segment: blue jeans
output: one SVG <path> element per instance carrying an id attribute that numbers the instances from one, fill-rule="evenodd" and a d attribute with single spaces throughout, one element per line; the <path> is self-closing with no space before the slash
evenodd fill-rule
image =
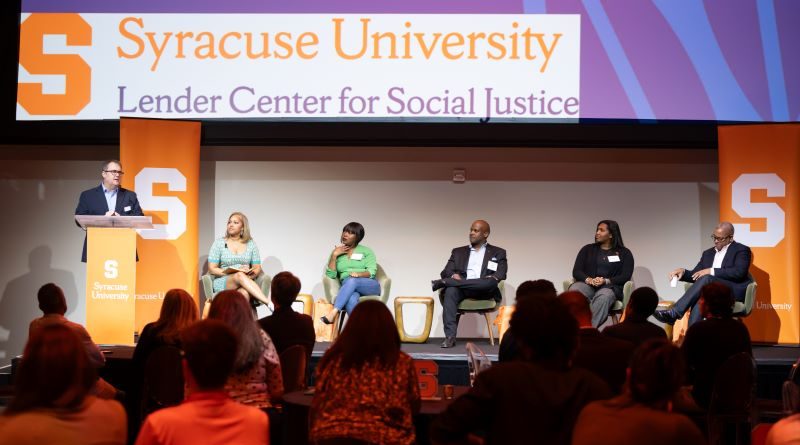
<path id="1" fill-rule="evenodd" d="M 379 295 L 381 291 L 379 282 L 372 278 L 354 278 L 350 277 L 345 279 L 341 284 L 341 287 L 334 301 L 334 307 L 340 312 L 343 308 L 349 315 L 357 304 L 361 295 Z"/>

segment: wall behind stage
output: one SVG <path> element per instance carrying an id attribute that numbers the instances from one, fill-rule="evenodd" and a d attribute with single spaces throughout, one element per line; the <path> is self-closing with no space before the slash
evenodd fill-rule
<path id="1" fill-rule="evenodd" d="M 366 225 L 365 245 L 371 246 L 393 281 L 391 297 L 431 295 L 430 280 L 437 277 L 453 247 L 466 244 L 469 225 L 476 218 L 485 218 L 492 224 L 491 242 L 508 249 L 509 269 L 505 302 L 511 305 L 516 287 L 526 279 L 548 278 L 558 285 L 569 276 L 577 249 L 592 240 L 596 221 L 609 217 L 620 222 L 625 243 L 633 250 L 637 263 L 634 275 L 635 284 L 654 286 L 664 300 L 674 300 L 681 294 L 667 285 L 666 273 L 674 267 L 693 267 L 718 219 L 717 157 L 715 150 L 670 150 L 426 148 L 263 148 L 203 147 L 201 168 L 199 260 L 202 272 L 210 242 L 223 233 L 227 216 L 236 209 L 247 214 L 270 276 L 287 269 L 301 277 L 304 292 L 322 297 L 321 271 L 343 225 L 353 219 Z M 0 204 L 4 212 L 0 228 L 6 258 L 0 271 L 0 367 L 23 350 L 29 321 L 39 315 L 35 293 L 42 283 L 54 281 L 66 290 L 70 319 L 84 323 L 85 307 L 79 290 L 85 288 L 85 266 L 79 262 L 83 233 L 71 220 L 79 193 L 98 184 L 101 159 L 117 156 L 117 147 L 84 148 L 29 148 L 0 147 Z M 462 318 L 458 336 L 489 336 L 481 319 L 471 316 Z M 406 324 L 412 330 L 421 328 L 421 312 L 408 308 Z M 451 180 L 453 168 L 466 168 L 467 183 L 455 185 Z M 437 302 L 432 335 L 442 337 L 441 308 Z"/>

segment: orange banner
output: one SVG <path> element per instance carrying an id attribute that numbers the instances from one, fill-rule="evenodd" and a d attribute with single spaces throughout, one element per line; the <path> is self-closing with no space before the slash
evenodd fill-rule
<path id="1" fill-rule="evenodd" d="M 753 262 L 750 271 L 758 285 L 752 312 L 745 320 L 754 342 L 800 345 L 800 260 L 800 124 L 768 124 L 762 125 L 719 126 L 720 218 L 734 223 L 736 240 L 752 248 Z"/>
<path id="2" fill-rule="evenodd" d="M 200 137 L 201 126 L 198 122 L 140 119 L 120 119 L 120 160 L 126 173 L 122 186 L 135 191 L 145 215 L 152 216 L 154 229 L 139 231 L 138 253 L 139 257 L 136 286 L 136 329 L 140 332 L 145 324 L 157 319 L 165 293 L 172 288 L 183 288 L 198 299 L 198 228 Z"/>
<path id="3" fill-rule="evenodd" d="M 87 231 L 86 327 L 97 344 L 133 344 L 135 310 L 134 289 L 136 282 L 136 234 L 133 229 L 97 228 L 89 227 Z"/>

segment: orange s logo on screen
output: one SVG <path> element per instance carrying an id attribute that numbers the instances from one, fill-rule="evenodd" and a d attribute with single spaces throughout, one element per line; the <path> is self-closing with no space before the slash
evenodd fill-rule
<path id="1" fill-rule="evenodd" d="M 92 42 L 92 28 L 79 14 L 69 13 L 33 13 L 20 25 L 20 46 L 19 65 L 31 75 L 63 75 L 65 79 L 65 90 L 63 94 L 44 94 L 42 82 L 19 82 L 17 103 L 31 115 L 76 115 L 89 104 L 91 97 L 91 68 L 78 54 L 46 54 L 44 46 L 44 36 L 49 35 L 65 35 L 67 46 L 90 46 Z"/>
<path id="2" fill-rule="evenodd" d="M 414 360 L 414 365 L 416 370 L 420 392 L 420 396 L 424 398 L 428 398 L 436 396 L 438 391 L 438 366 L 434 360 Z"/>

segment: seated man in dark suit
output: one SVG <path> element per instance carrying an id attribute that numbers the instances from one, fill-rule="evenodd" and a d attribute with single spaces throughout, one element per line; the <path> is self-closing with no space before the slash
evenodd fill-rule
<path id="1" fill-rule="evenodd" d="M 641 287 L 633 291 L 625 311 L 625 318 L 621 323 L 606 327 L 603 331 L 604 335 L 622 340 L 628 341 L 637 346 L 646 341 L 653 338 L 666 339 L 666 332 L 659 326 L 652 323 L 647 320 L 654 312 L 658 303 L 658 297 L 655 291 L 649 287 Z"/>
<path id="2" fill-rule="evenodd" d="M 572 315 L 577 321 L 580 328 L 579 333 L 579 344 L 573 362 L 573 366 L 582 368 L 592 372 L 605 381 L 615 394 L 619 394 L 625 381 L 628 363 L 635 346 L 629 342 L 605 336 L 592 326 L 592 312 L 588 301 L 582 293 L 575 291 L 569 291 L 561 294 L 558 298 L 565 304 Z"/>
<path id="3" fill-rule="evenodd" d="M 561 300 L 554 298 L 530 298 L 519 301 L 511 320 L 511 330 L 518 342 L 523 359 L 496 364 L 478 374 L 473 387 L 465 394 L 454 401 L 431 425 L 431 440 L 435 444 L 467 443 L 467 435 L 481 432 L 487 435 L 485 443 L 509 445 L 547 444 L 570 445 L 573 426 L 582 408 L 589 402 L 606 399 L 612 395 L 607 385 L 598 377 L 589 371 L 572 367 L 570 361 L 578 342 L 578 325 Z M 585 303 L 586 298 L 578 293 Z"/>
<path id="4" fill-rule="evenodd" d="M 77 207 L 74 215 L 134 216 L 144 216 L 135 192 L 120 187 L 121 178 L 124 173 L 118 160 L 111 160 L 104 163 L 101 171 L 102 181 L 100 185 L 81 193 Z M 87 246 L 85 238 L 83 247 L 82 262 L 86 262 Z"/>
<path id="5" fill-rule="evenodd" d="M 681 281 L 695 283 L 675 304 L 671 309 L 656 311 L 654 317 L 661 322 L 671 324 L 682 317 L 687 310 L 692 310 L 691 314 L 689 320 L 689 326 L 702 319 L 699 310 L 693 310 L 700 297 L 702 287 L 712 282 L 720 282 L 732 289 L 736 301 L 744 301 L 747 286 L 752 280 L 748 272 L 751 263 L 752 255 L 750 248 L 733 240 L 734 228 L 730 222 L 722 222 L 717 227 L 711 237 L 714 243 L 714 247 L 704 251 L 699 262 L 691 272 L 681 268 L 676 269 L 669 274 L 670 278 L 676 277 Z"/>
<path id="6" fill-rule="evenodd" d="M 301 287 L 301 281 L 289 271 L 277 273 L 272 281 L 270 294 L 275 307 L 273 314 L 257 321 L 261 327 L 271 338 L 279 355 L 292 345 L 302 345 L 306 350 L 307 356 L 310 358 L 315 342 L 315 334 L 312 317 L 294 311 L 291 306 L 297 297 Z"/>
<path id="7" fill-rule="evenodd" d="M 728 358 L 740 352 L 746 352 L 752 356 L 750 336 L 746 326 L 740 320 L 732 318 L 732 308 L 734 301 L 730 288 L 721 283 L 710 283 L 702 288 L 699 305 L 704 320 L 692 325 L 687 331 L 682 347 L 686 358 L 689 383 L 693 384 L 692 394 L 696 403 L 702 408 L 707 408 L 711 397 L 714 381 L 717 371 Z"/>
<path id="8" fill-rule="evenodd" d="M 486 221 L 476 220 L 471 226 L 469 235 L 470 245 L 453 249 L 450 257 L 444 269 L 440 274 L 441 278 L 432 281 L 433 292 L 444 288 L 443 293 L 440 297 L 443 305 L 443 318 L 445 338 L 440 347 L 447 348 L 455 346 L 458 321 L 457 312 L 459 303 L 466 298 L 479 299 L 493 299 L 499 302 L 502 296 L 498 287 L 499 281 L 505 280 L 507 271 L 506 251 L 500 247 L 489 245 L 487 241 L 490 233 L 490 226 Z"/>

